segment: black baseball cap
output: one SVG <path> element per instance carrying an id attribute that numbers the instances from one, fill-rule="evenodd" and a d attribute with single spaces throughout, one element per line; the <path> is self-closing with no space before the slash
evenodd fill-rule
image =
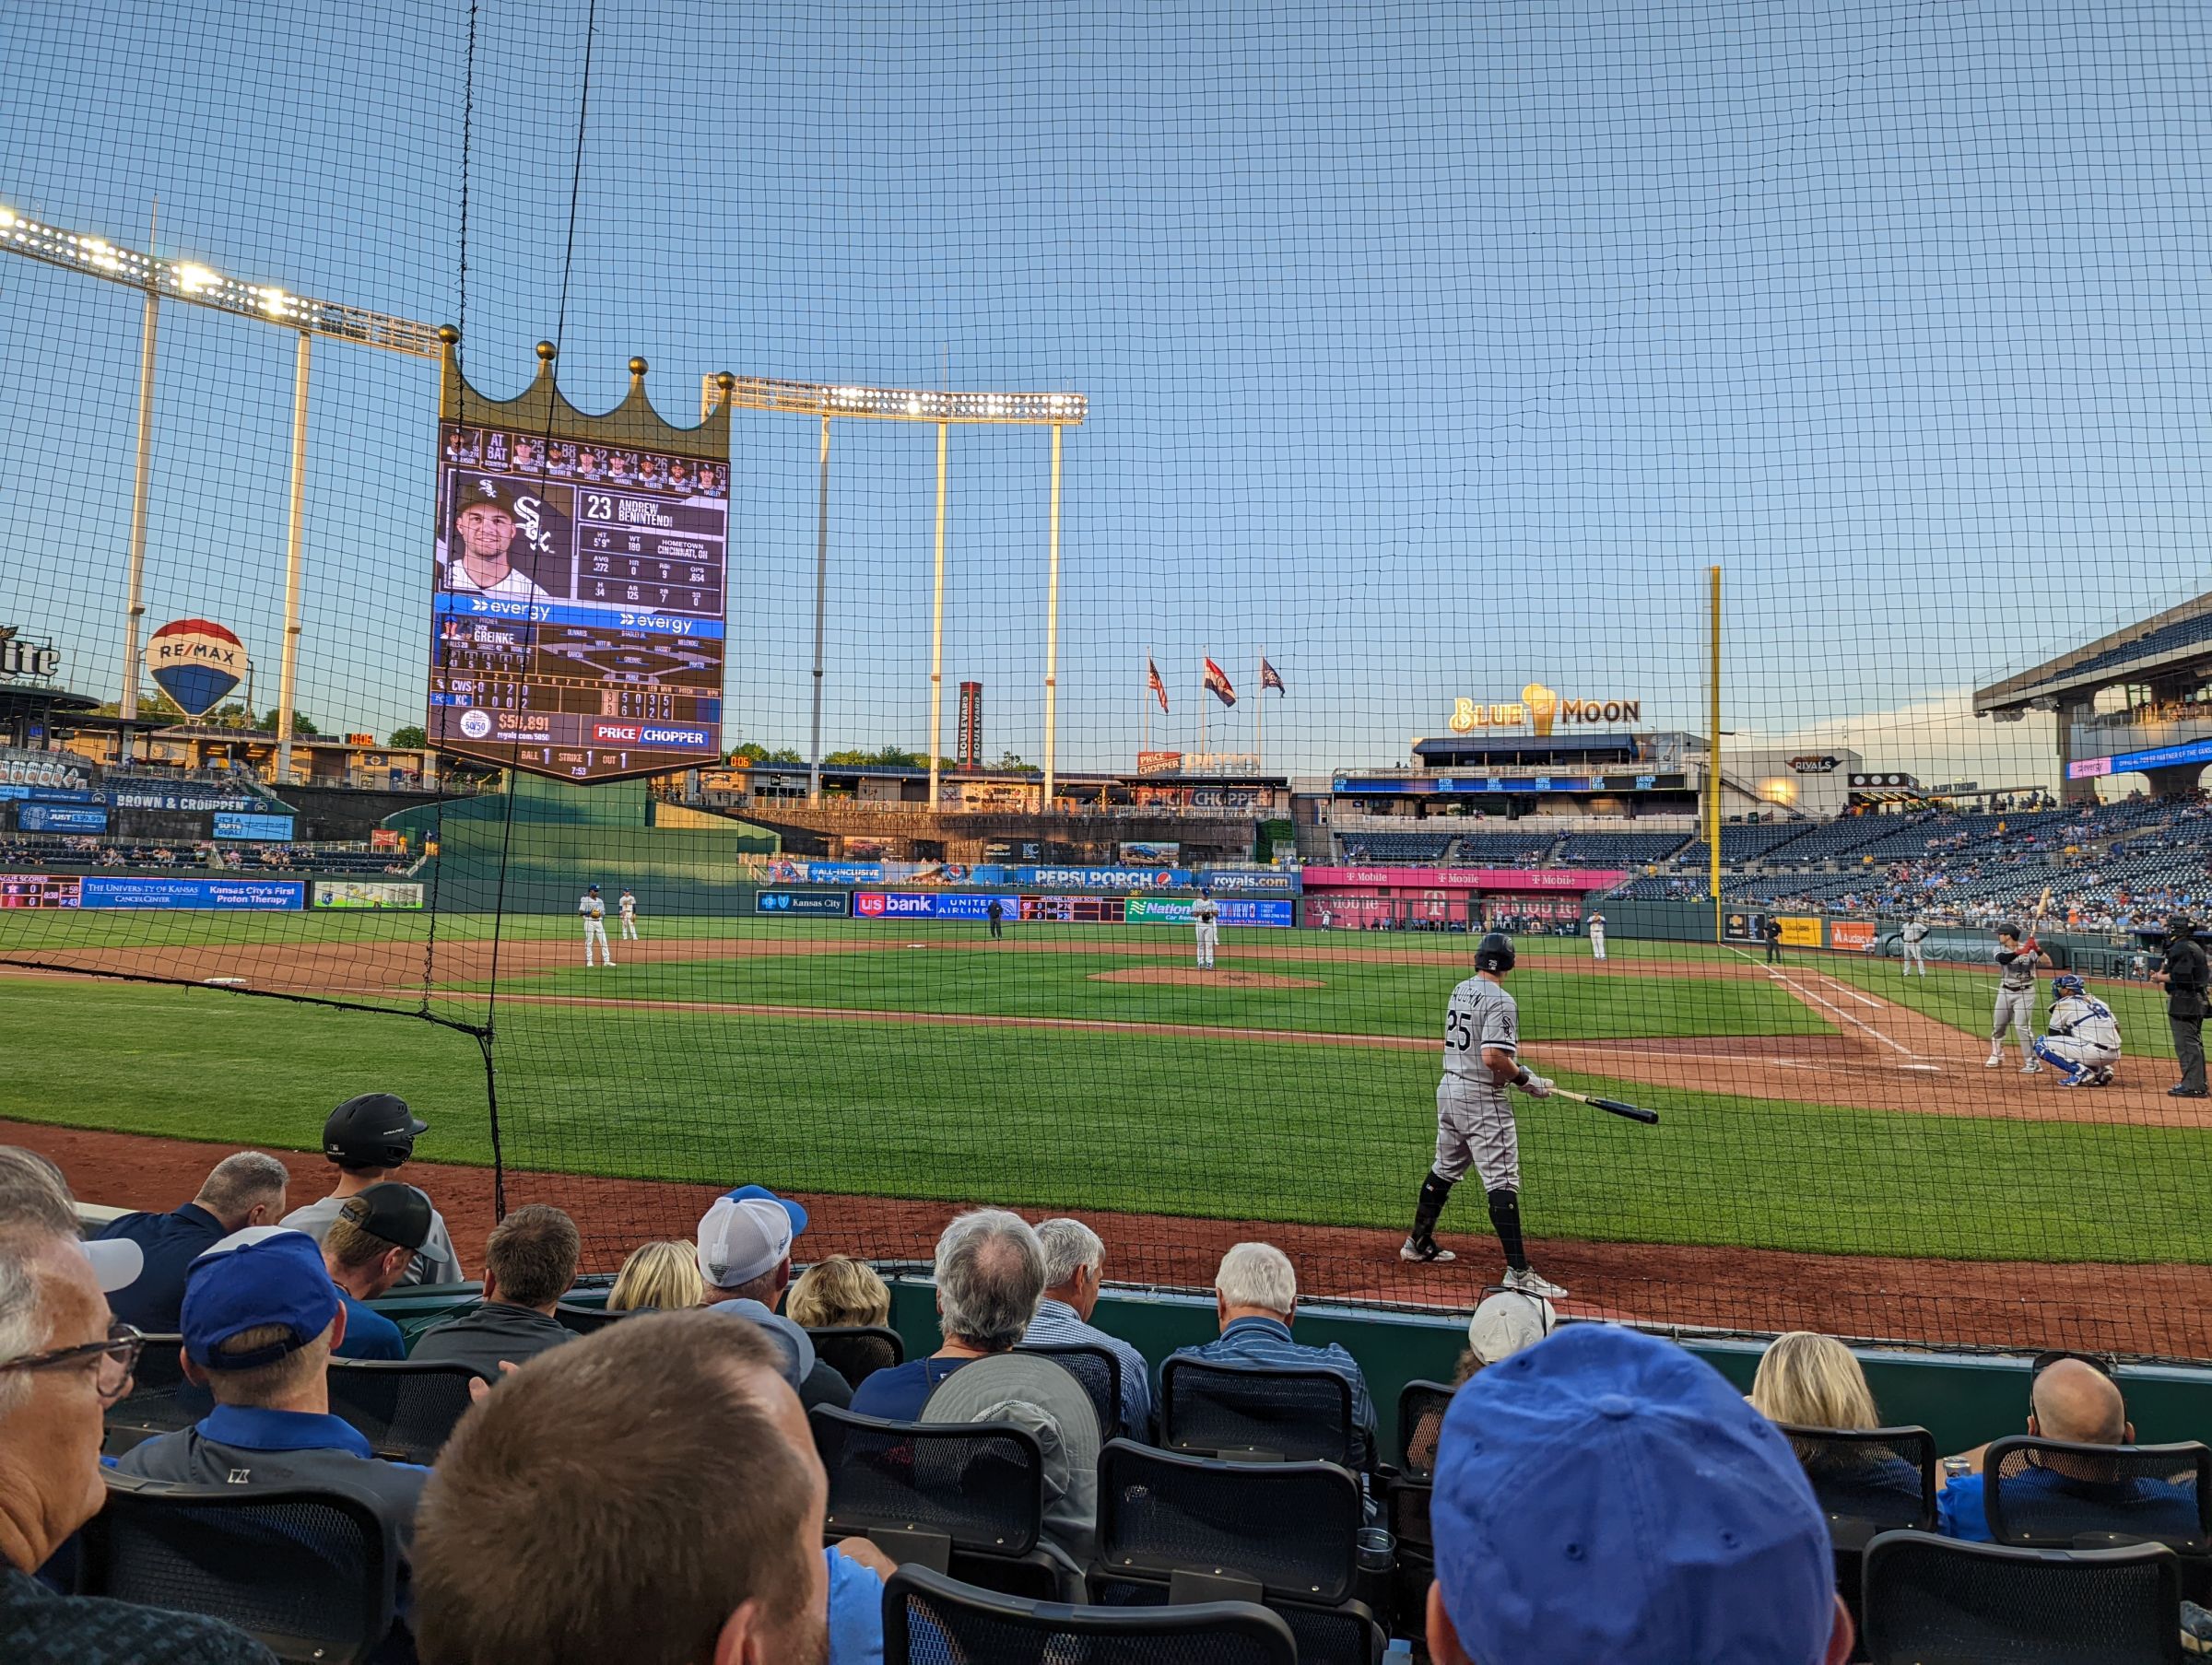
<path id="1" fill-rule="evenodd" d="M 382 1181 L 345 1200 L 339 1216 L 383 1241 L 411 1249 L 420 1249 L 429 1235 L 435 1212 L 426 1194 L 409 1184 Z"/>
<path id="2" fill-rule="evenodd" d="M 386 1092 L 358 1095 L 338 1105 L 327 1119 L 323 1134 L 325 1155 L 334 1162 L 388 1167 L 401 1165 L 411 1157 L 415 1139 L 428 1129 L 428 1124 L 413 1115 L 406 1100 Z"/>

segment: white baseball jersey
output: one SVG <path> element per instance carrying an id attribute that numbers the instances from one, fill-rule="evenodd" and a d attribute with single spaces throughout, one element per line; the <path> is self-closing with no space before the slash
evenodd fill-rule
<path id="1" fill-rule="evenodd" d="M 1202 897 L 1193 906 L 1191 915 L 1194 924 L 1202 932 L 1214 930 L 1218 924 L 1219 910 L 1218 905 L 1210 898 Z"/>
<path id="2" fill-rule="evenodd" d="M 595 922 L 603 920 L 606 909 L 604 902 L 599 897 L 587 894 L 579 902 L 578 912 L 589 921 Z"/>
<path id="3" fill-rule="evenodd" d="M 2103 1002 L 2086 995 L 2066 995 L 2052 1004 L 2047 1027 L 2050 1036 L 2071 1038 L 2093 1052 L 2118 1054 L 2122 1045 L 2120 1029 L 2113 1013 Z"/>
<path id="4" fill-rule="evenodd" d="M 621 917 L 626 920 L 634 919 L 637 907 L 635 897 L 626 891 L 619 899 L 618 907 Z"/>

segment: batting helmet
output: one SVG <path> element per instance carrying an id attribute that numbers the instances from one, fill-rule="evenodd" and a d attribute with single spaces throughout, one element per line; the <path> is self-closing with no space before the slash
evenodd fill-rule
<path id="1" fill-rule="evenodd" d="M 1995 929 L 1998 937 L 2010 937 L 2016 940 L 2021 940 L 2023 936 L 2022 929 L 2017 922 L 2008 920 L 1999 923 Z"/>
<path id="2" fill-rule="evenodd" d="M 1511 971 L 1516 963 L 1516 953 L 1512 938 L 1502 932 L 1493 932 L 1485 935 L 1478 944 L 1475 958 L 1477 970 L 1502 975 Z"/>
<path id="3" fill-rule="evenodd" d="M 385 1092 L 355 1096 L 336 1107 L 326 1120 L 324 1131 L 324 1150 L 328 1160 L 344 1166 L 393 1167 L 406 1162 L 412 1155 L 415 1138 L 428 1129 L 428 1124 L 416 1118 L 404 1099 Z"/>
<path id="4" fill-rule="evenodd" d="M 2067 972 L 2055 978 L 2052 984 L 2054 995 L 2062 997 L 2084 995 L 2086 991 L 2086 986 L 2081 977 Z"/>

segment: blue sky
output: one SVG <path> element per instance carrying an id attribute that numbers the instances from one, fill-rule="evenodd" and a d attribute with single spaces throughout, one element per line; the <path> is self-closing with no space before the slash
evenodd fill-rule
<path id="1" fill-rule="evenodd" d="M 1269 760 L 1305 770 L 1396 758 L 1462 696 L 1511 698 L 1525 682 L 1643 700 L 1647 722 L 1700 723 L 1705 566 L 1728 571 L 1728 725 L 1749 733 L 1846 733 L 1877 765 L 2033 780 L 2048 773 L 2047 729 L 1961 718 L 1956 692 L 2206 587 L 2207 37 L 2201 6 L 1961 4 L 1029 7 L 952 4 L 728 8 L 603 0 L 570 240 L 584 5 L 482 5 L 462 241 L 465 6 L 19 0 L 0 14 L 0 203 L 135 244 L 159 194 L 162 249 L 292 289 L 464 327 L 477 384 L 511 393 L 556 334 L 570 395 L 604 408 L 640 352 L 664 411 L 690 420 L 700 372 L 1086 392 L 1094 420 L 1068 440 L 1060 720 L 1064 765 L 1124 766 L 1136 745 L 1145 653 L 1157 656 L 1176 700 L 1154 744 L 1194 743 L 1198 655 L 1210 649 L 1247 695 L 1227 724 L 1248 736 L 1253 657 L 1264 647 L 1290 686 L 1267 710 Z M 60 638 L 78 686 L 106 694 L 117 680 L 138 307 L 128 293 L 15 260 L 0 267 L 0 617 Z M 330 729 L 418 721 L 427 616 L 434 379 L 428 366 L 331 345 L 316 351 L 301 706 Z M 197 612 L 238 628 L 275 688 L 291 350 L 281 332 L 174 306 L 164 311 L 148 623 Z M 928 429 L 847 424 L 835 440 L 829 741 L 919 745 L 925 733 L 932 450 Z M 947 680 L 983 680 L 989 747 L 1040 755 L 1047 440 L 1041 433 L 955 431 Z M 735 437 L 729 736 L 805 743 L 814 546 L 813 428 L 806 421 L 745 416 Z"/>

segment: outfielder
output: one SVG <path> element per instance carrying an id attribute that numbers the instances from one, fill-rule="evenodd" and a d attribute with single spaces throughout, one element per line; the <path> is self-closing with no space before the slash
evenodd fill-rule
<path id="1" fill-rule="evenodd" d="M 1903 960 L 1902 976 L 1910 978 L 1916 967 L 1921 978 L 1924 979 L 1927 975 L 1924 944 L 1931 929 L 1924 920 L 1916 916 L 1907 922 L 1900 932 Z"/>
<path id="2" fill-rule="evenodd" d="M 1191 914 L 1195 932 L 1196 965 L 1200 969 L 1214 968 L 1215 951 L 1218 943 L 1219 907 L 1213 899 L 1209 888 L 1202 888 L 1198 899 L 1193 904 Z"/>
<path id="3" fill-rule="evenodd" d="M 627 942 L 640 940 L 637 926 L 637 903 L 634 895 L 626 887 L 620 894 L 618 902 L 621 939 Z"/>
<path id="4" fill-rule="evenodd" d="M 2104 1003 L 2088 994 L 2082 978 L 2067 972 L 2055 978 L 2046 1035 L 2035 1042 L 2035 1055 L 2065 1073 L 2063 1087 L 2109 1086 L 2121 1054 L 2121 1034 L 2114 1015 Z"/>
<path id="5" fill-rule="evenodd" d="M 1524 1252 L 1518 1201 L 1520 1183 L 1517 1127 L 1506 1088 L 1514 1085 L 1536 1099 L 1549 1096 L 1554 1084 L 1526 1068 L 1518 1058 L 1517 1004 L 1502 982 L 1516 962 L 1512 939 L 1494 932 L 1482 937 L 1476 954 L 1477 974 L 1455 987 L 1447 1005 L 1442 1075 L 1438 1090 L 1438 1133 L 1432 1171 L 1422 1181 L 1412 1230 L 1399 1252 L 1405 1260 L 1441 1265 L 1457 1258 L 1434 1240 L 1435 1226 L 1452 1188 L 1473 1165 L 1486 1193 L 1489 1216 L 1508 1262 L 1501 1285 L 1544 1299 L 1562 1299 L 1568 1292 L 1534 1271 Z"/>
<path id="6" fill-rule="evenodd" d="M 1588 924 L 1588 933 L 1594 961 L 1602 962 L 1606 959 L 1606 919 L 1602 913 L 1592 913 Z"/>
<path id="7" fill-rule="evenodd" d="M 579 904 L 578 912 L 582 917 L 587 967 L 593 967 L 594 947 L 606 966 L 610 967 L 615 965 L 603 922 L 606 908 L 596 884 L 589 885 Z"/>
<path id="8" fill-rule="evenodd" d="M 2004 1063 L 2004 1043 L 2008 1027 L 2017 1030 L 2023 1059 L 2022 1073 L 2041 1072 L 2032 1049 L 2036 999 L 2034 976 L 2038 966 L 2047 962 L 2031 932 L 2024 937 L 2019 925 L 2007 923 L 1998 929 L 1998 944 L 1992 956 L 2003 971 L 1995 999 L 1992 1026 L 1992 1050 L 1984 1066 L 1994 1068 Z"/>

